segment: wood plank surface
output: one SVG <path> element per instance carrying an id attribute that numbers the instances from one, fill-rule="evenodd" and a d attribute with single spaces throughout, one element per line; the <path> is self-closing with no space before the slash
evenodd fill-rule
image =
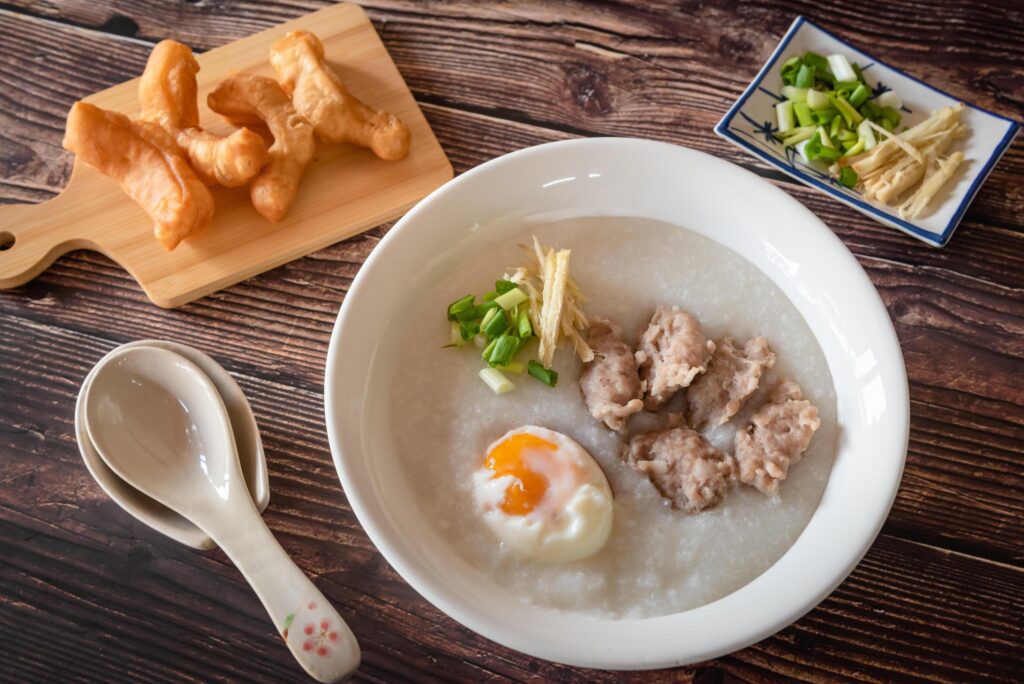
<path id="1" fill-rule="evenodd" d="M 428 2 L 373 1 L 365 6 L 458 173 L 508 151 L 547 141 L 588 135 L 635 135 L 680 143 L 736 162 L 781 186 L 826 221 L 859 259 L 884 299 L 900 337 L 911 383 L 912 425 L 906 472 L 892 515 L 866 559 L 832 596 L 793 626 L 746 650 L 696 667 L 629 677 L 557 666 L 509 652 L 458 626 L 411 591 L 381 558 L 358 525 L 337 484 L 322 425 L 322 372 L 331 326 L 346 289 L 386 225 L 173 311 L 157 310 L 119 267 L 97 254 L 75 252 L 34 281 L 0 296 L 0 532 L 0 680 L 114 681 L 145 677 L 158 681 L 296 681 L 298 674 L 254 597 L 221 553 L 199 554 L 150 532 L 106 499 L 80 462 L 72 426 L 74 397 L 87 369 L 114 345 L 145 337 L 171 338 L 208 351 L 236 376 L 255 408 L 268 454 L 272 495 L 266 519 L 283 544 L 345 615 L 367 649 L 360 676 L 370 681 L 515 679 L 613 681 L 939 680 L 1019 680 L 1024 663 L 1024 292 L 1024 142 L 1017 140 L 981 191 L 947 249 L 933 250 L 788 180 L 716 138 L 710 129 L 751 77 L 795 15 L 801 12 L 919 77 L 1017 120 L 1024 119 L 1024 10 L 1014 3 L 893 2 L 864 13 L 845 3 L 750 3 Z M 322 6 L 311 1 L 152 3 L 141 0 L 15 1 L 0 3 L 0 201 L 40 201 L 61 189 L 71 166 L 60 146 L 65 111 L 75 99 L 139 73 L 153 42 L 170 36 L 206 50 Z"/>

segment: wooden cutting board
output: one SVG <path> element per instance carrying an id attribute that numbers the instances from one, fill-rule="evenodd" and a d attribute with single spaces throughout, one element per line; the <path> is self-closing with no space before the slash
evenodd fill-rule
<path id="1" fill-rule="evenodd" d="M 39 205 L 0 205 L 0 289 L 24 284 L 51 264 L 58 256 L 75 249 L 91 249 L 103 253 L 126 269 L 138 282 L 152 301 L 162 307 L 176 307 L 397 217 L 453 176 L 452 167 L 364 11 L 356 5 L 338 4 L 199 55 L 198 87 L 202 127 L 224 135 L 234 130 L 206 107 L 206 96 L 223 77 L 236 70 L 274 76 L 268 57 L 269 45 L 292 29 L 307 29 L 322 40 L 327 58 L 352 92 L 373 107 L 393 112 L 411 128 L 412 138 L 409 157 L 396 163 L 379 160 L 370 151 L 349 145 L 319 145 L 316 158 L 306 169 L 297 199 L 281 223 L 271 225 L 251 207 L 247 188 L 213 188 L 217 208 L 212 225 L 200 235 L 191 237 L 171 252 L 164 251 L 153 236 L 150 218 L 114 182 L 76 159 L 67 188 L 58 196 Z M 133 116 L 138 115 L 137 80 L 132 80 L 85 98 L 96 105 Z"/>

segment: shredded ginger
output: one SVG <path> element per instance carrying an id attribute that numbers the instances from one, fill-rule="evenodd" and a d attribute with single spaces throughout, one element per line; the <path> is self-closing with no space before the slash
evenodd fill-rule
<path id="1" fill-rule="evenodd" d="M 955 172 L 964 159 L 964 155 L 958 152 L 945 156 L 946 151 L 956 139 L 966 136 L 968 128 L 960 122 L 960 115 L 965 106 L 961 103 L 935 112 L 927 119 L 912 128 L 895 135 L 872 123 L 870 127 L 887 138 L 866 152 L 839 163 L 843 166 L 850 166 L 858 175 L 858 188 L 862 190 L 864 197 L 897 207 L 903 219 L 914 219 L 920 216 L 928 205 Z"/>
<path id="2" fill-rule="evenodd" d="M 585 362 L 591 361 L 595 355 L 580 333 L 590 326 L 580 306 L 587 300 L 569 276 L 571 250 L 543 247 L 534 235 L 532 249 L 537 266 L 529 265 L 520 267 L 511 275 L 506 277 L 526 292 L 529 319 L 539 338 L 539 361 L 546 368 L 550 368 L 556 347 L 562 339 L 569 340 L 580 359 Z"/>

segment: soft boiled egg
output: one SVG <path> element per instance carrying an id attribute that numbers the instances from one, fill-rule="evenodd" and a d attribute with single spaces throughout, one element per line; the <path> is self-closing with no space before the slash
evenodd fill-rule
<path id="1" fill-rule="evenodd" d="M 606 543 L 611 533 L 613 516 L 613 496 L 605 475 L 589 453 L 573 439 L 559 432 L 531 425 L 513 429 L 489 446 L 481 467 L 474 473 L 474 497 L 484 521 L 501 542 L 518 554 L 541 561 L 568 562 L 585 558 L 599 551 Z"/>

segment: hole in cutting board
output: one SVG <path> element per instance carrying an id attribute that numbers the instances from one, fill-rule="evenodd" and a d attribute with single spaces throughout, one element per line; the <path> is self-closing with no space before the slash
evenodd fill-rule
<path id="1" fill-rule="evenodd" d="M 4 231 L 0 231 L 0 251 L 6 251 L 10 249 L 14 246 L 16 239 L 12 233 Z"/>

